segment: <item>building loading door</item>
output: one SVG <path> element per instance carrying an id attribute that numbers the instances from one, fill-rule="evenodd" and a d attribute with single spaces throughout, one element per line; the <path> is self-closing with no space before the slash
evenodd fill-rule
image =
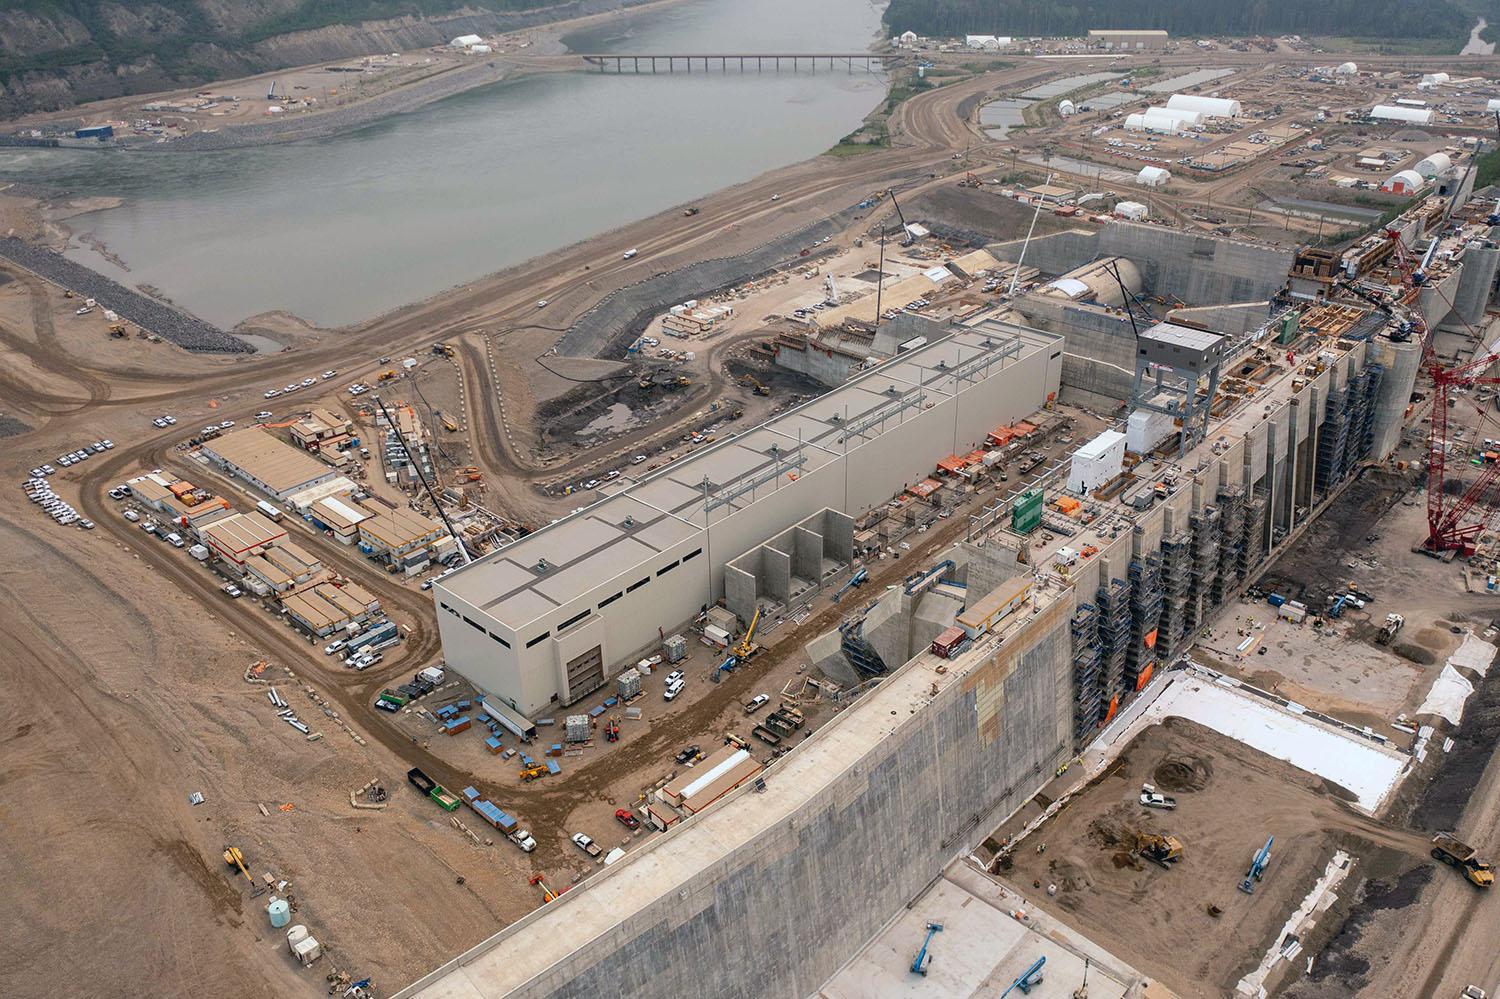
<path id="1" fill-rule="evenodd" d="M 569 661 L 566 667 L 568 690 L 568 703 L 573 703 L 602 686 L 605 680 L 602 659 L 602 646 L 595 647 Z"/>

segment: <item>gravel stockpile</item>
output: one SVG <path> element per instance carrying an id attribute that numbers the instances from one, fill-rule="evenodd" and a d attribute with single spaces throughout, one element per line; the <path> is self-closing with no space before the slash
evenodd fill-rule
<path id="1" fill-rule="evenodd" d="M 792 262 L 805 264 L 822 256 L 816 252 L 805 259 L 796 255 L 808 245 L 849 225 L 861 211 L 852 207 L 737 256 L 705 260 L 666 274 L 659 274 L 610 294 L 576 322 L 555 344 L 559 355 L 622 359 L 626 348 L 644 331 L 655 314 L 686 299 L 703 298 Z"/>
<path id="2" fill-rule="evenodd" d="M 254 350 L 249 344 L 195 317 L 122 286 L 91 269 L 76 263 L 48 249 L 36 246 L 14 237 L 0 238 L 0 255 L 46 280 L 97 301 L 102 308 L 109 309 L 146 330 L 190 351 L 225 353 L 250 353 Z"/>

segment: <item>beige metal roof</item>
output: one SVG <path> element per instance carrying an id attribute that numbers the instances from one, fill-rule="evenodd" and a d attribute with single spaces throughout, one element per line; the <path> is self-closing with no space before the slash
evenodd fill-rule
<path id="1" fill-rule="evenodd" d="M 203 533 L 223 551 L 239 554 L 269 544 L 286 536 L 286 531 L 256 511 L 248 514 L 239 514 L 224 518 L 206 527 Z"/>
<path id="2" fill-rule="evenodd" d="M 315 502 L 310 511 L 317 520 L 344 530 L 352 529 L 362 522 L 371 518 L 373 514 L 352 500 L 346 500 L 336 497 L 328 497 Z"/>
<path id="3" fill-rule="evenodd" d="M 359 529 L 362 535 L 367 535 L 388 548 L 399 548 L 446 530 L 442 524 L 408 509 L 401 508 L 377 514 L 359 523 Z"/>
<path id="4" fill-rule="evenodd" d="M 204 450 L 240 468 L 279 494 L 334 472 L 328 465 L 285 443 L 263 429 L 250 428 L 231 433 L 203 445 Z"/>

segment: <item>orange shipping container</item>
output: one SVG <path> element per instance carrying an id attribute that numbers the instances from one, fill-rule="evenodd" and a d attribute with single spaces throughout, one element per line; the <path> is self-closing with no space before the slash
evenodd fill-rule
<path id="1" fill-rule="evenodd" d="M 1066 496 L 1061 496 L 1054 501 L 1055 507 L 1061 512 L 1067 515 L 1071 516 L 1081 509 L 1081 502 L 1074 498 Z"/>

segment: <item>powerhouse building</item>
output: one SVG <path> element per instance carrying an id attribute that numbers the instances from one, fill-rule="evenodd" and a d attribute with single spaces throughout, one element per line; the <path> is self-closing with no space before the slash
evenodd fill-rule
<path id="1" fill-rule="evenodd" d="M 1062 338 L 997 319 L 966 329 L 887 361 L 825 395 L 636 480 L 627 474 L 604 499 L 446 577 L 433 588 L 445 657 L 449 665 L 483 691 L 528 715 L 575 702 L 601 686 L 642 650 L 725 595 L 725 564 L 796 527 L 789 551 L 774 550 L 759 559 L 784 578 L 795 576 L 812 583 L 848 562 L 852 520 L 927 476 L 940 457 L 981 447 L 988 432 L 1040 410 L 1061 387 Z"/>

